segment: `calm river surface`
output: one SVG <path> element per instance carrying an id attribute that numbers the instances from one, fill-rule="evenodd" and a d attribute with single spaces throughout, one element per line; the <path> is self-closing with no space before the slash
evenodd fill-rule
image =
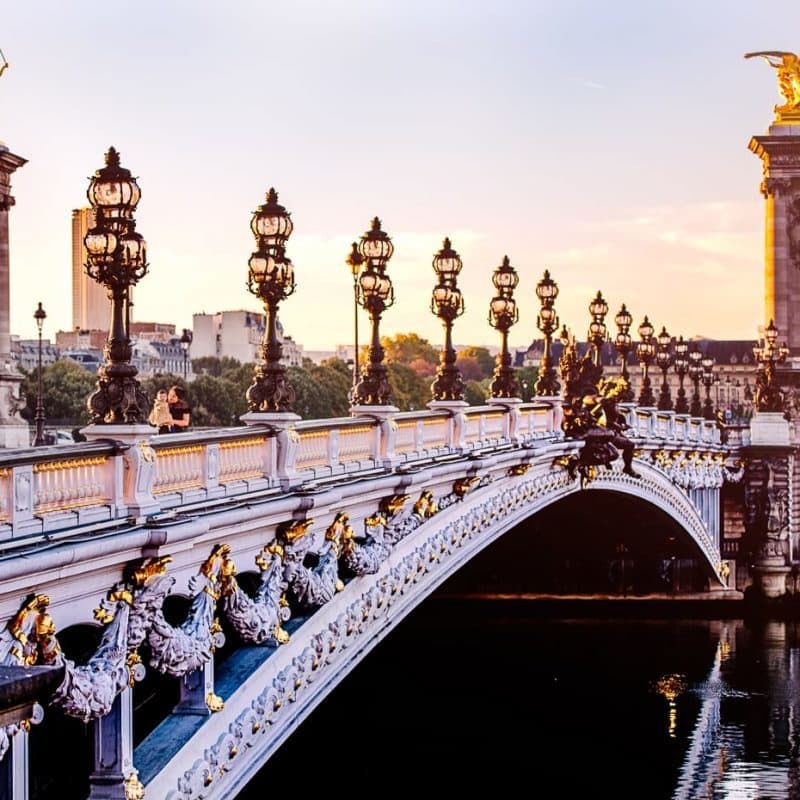
<path id="1" fill-rule="evenodd" d="M 495 601 L 431 600 L 421 606 L 381 643 L 295 732 L 240 797 L 247 800 L 275 797 L 278 790 L 320 793 L 336 788 L 351 797 L 424 793 L 427 786 L 472 794 L 491 781 L 494 790 L 521 786 L 520 794 L 536 798 L 619 798 L 693 800 L 763 800 L 767 798 L 800 798 L 800 623 L 752 621 L 738 619 L 546 618 L 532 614 L 533 605 Z"/>

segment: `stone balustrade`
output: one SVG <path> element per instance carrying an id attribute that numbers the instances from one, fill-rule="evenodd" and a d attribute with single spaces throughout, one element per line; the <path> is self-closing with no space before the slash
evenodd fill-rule
<path id="1" fill-rule="evenodd" d="M 283 438 L 276 427 L 262 425 L 148 437 L 133 445 L 107 441 L 3 452 L 0 456 L 0 542 L 90 524 L 100 524 L 132 516 L 142 507 L 141 496 L 134 501 L 125 478 L 131 464 L 125 462 L 126 451 L 138 446 L 138 463 L 152 466 L 149 512 L 176 508 L 184 504 L 285 486 L 366 470 L 388 469 L 401 464 L 508 444 L 528 445 L 540 439 L 562 438 L 560 399 L 542 398 L 529 403 L 443 408 L 397 414 L 389 420 L 367 416 L 297 422 Z M 721 447 L 720 427 L 713 421 L 628 405 L 624 409 L 630 428 L 629 435 L 642 443 Z M 742 447 L 748 443 L 747 429 L 726 428 L 728 449 Z"/>

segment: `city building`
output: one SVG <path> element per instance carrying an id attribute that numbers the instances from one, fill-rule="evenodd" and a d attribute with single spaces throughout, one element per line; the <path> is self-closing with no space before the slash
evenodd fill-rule
<path id="1" fill-rule="evenodd" d="M 21 370 L 28 373 L 37 368 L 39 355 L 39 339 L 22 339 L 18 336 L 11 335 L 11 351 L 12 359 Z M 42 366 L 47 367 L 59 359 L 59 349 L 47 339 L 43 339 L 41 345 Z"/>
<path id="2" fill-rule="evenodd" d="M 83 350 L 87 349 L 96 350 L 102 350 L 108 338 L 108 331 L 99 329 L 90 330 L 77 328 L 71 331 L 56 331 L 56 346 L 60 351 L 69 350 Z"/>
<path id="3" fill-rule="evenodd" d="M 84 239 L 89 230 L 94 226 L 95 212 L 90 207 L 72 210 L 72 321 L 73 329 L 90 330 L 108 330 L 110 319 L 110 305 L 105 288 L 86 274 L 84 266 L 86 262 Z"/>
<path id="4" fill-rule="evenodd" d="M 264 314 L 243 310 L 233 310 L 210 314 L 202 313 L 193 315 L 193 336 L 190 351 L 192 359 L 210 356 L 219 358 L 230 357 L 242 363 L 254 363 L 261 360 L 260 349 L 264 335 L 266 319 Z M 283 364 L 298 366 L 302 364 L 303 348 L 289 336 L 285 335 L 281 324 L 278 320 L 278 335 L 283 347 Z"/>
<path id="5" fill-rule="evenodd" d="M 166 344 L 170 343 L 176 336 L 176 325 L 168 323 L 146 322 L 134 322 L 132 321 L 130 325 L 131 340 L 148 341 L 154 341 Z"/>

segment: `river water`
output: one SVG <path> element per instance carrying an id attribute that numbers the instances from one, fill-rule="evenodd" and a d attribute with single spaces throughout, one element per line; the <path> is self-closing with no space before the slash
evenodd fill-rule
<path id="1" fill-rule="evenodd" d="M 592 618 L 542 617 L 535 604 L 488 599 L 476 600 L 429 599 L 367 657 L 282 746 L 240 797 L 247 800 L 275 797 L 277 792 L 345 792 L 348 797 L 427 793 L 429 789 L 475 795 L 480 787 L 490 787 L 490 797 L 508 789 L 535 798 L 636 798 L 640 800 L 758 800 L 800 797 L 800 625 L 795 622 L 731 619 L 665 619 L 597 614 Z"/>

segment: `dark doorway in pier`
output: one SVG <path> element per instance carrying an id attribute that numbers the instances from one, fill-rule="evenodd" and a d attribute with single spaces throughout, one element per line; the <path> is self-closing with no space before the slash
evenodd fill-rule
<path id="1" fill-rule="evenodd" d="M 706 587 L 705 571 L 695 546 L 688 534 L 666 513 L 639 498 L 609 491 L 581 491 L 549 506 L 516 526 L 465 565 L 442 587 L 445 594 L 526 595 L 606 595 L 619 596 L 703 592 Z"/>

